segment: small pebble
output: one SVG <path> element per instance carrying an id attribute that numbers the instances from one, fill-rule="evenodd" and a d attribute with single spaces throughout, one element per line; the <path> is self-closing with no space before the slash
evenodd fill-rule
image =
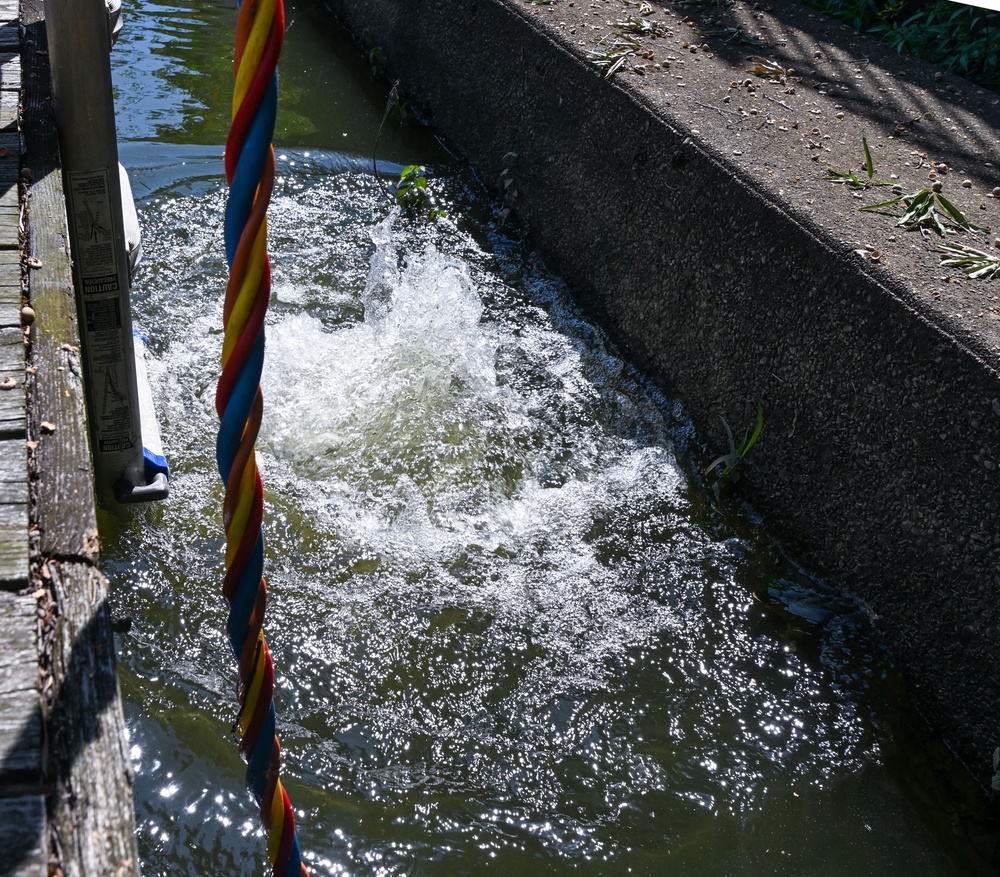
<path id="1" fill-rule="evenodd" d="M 992 190 L 992 194 L 994 198 L 1000 198 L 1000 187 L 996 187 Z"/>
<path id="2" fill-rule="evenodd" d="M 837 120 L 842 120 L 845 118 L 845 114 L 842 112 L 838 112 L 836 116 Z"/>
<path id="3" fill-rule="evenodd" d="M 971 188 L 973 184 L 971 180 L 967 179 L 963 180 L 961 185 L 966 188 Z"/>
<path id="4" fill-rule="evenodd" d="M 933 192 L 941 192 L 943 189 L 943 183 L 938 181 L 933 182 L 931 187 Z"/>
<path id="5" fill-rule="evenodd" d="M 35 257 L 30 257 L 26 259 L 26 264 L 28 268 L 33 269 L 39 269 L 43 267 L 43 262 L 39 258 Z"/>
<path id="6" fill-rule="evenodd" d="M 40 425 L 40 431 L 44 434 L 53 434 L 56 430 L 56 425 L 49 421 L 43 421 Z"/>
<path id="7" fill-rule="evenodd" d="M 16 388 L 17 382 L 15 378 L 7 376 L 0 381 L 0 390 L 11 390 Z"/>
<path id="8" fill-rule="evenodd" d="M 21 324 L 24 326 L 31 325 L 35 319 L 35 313 L 32 307 L 28 306 L 23 306 L 20 312 Z"/>

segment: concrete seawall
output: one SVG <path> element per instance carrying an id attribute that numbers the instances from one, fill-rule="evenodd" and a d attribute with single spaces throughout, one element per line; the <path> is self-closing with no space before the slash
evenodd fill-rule
<path id="1" fill-rule="evenodd" d="M 887 189 L 849 191 L 826 180 L 826 167 L 864 169 L 861 136 L 870 143 L 878 177 L 894 174 L 907 192 L 929 185 L 928 173 L 939 173 L 947 195 L 972 222 L 994 229 L 988 237 L 962 232 L 948 240 L 990 250 L 1000 226 L 1000 114 L 997 97 L 909 60 L 801 7 L 781 2 L 765 11 L 742 6 L 687 9 L 655 2 L 645 19 L 659 27 L 609 80 L 589 52 L 614 45 L 615 23 L 638 11 L 618 0 L 534 4 L 519 0 L 324 0 L 349 29 L 377 44 L 410 97 L 424 105 L 447 142 L 499 190 L 506 169 L 508 203 L 536 246 L 636 364 L 685 405 L 709 453 L 726 451 L 720 413 L 741 433 L 758 401 L 765 407 L 765 427 L 738 488 L 794 559 L 866 600 L 909 682 L 918 708 L 984 787 L 991 781 L 993 752 L 1000 744 L 1000 528 L 1000 316 L 998 282 L 975 281 L 938 265 L 937 236 L 896 228 L 896 214 L 860 213 L 855 208 L 892 198 Z M 750 73 L 757 58 L 776 63 L 785 72 L 770 79 Z"/>

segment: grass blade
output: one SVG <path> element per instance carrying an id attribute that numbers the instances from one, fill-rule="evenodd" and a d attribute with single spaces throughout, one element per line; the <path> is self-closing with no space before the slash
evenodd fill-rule
<path id="1" fill-rule="evenodd" d="M 865 157 L 867 177 L 870 181 L 874 175 L 874 168 L 870 150 L 865 137 L 863 137 L 862 140 Z"/>
<path id="2" fill-rule="evenodd" d="M 986 229 L 971 223 L 958 208 L 942 195 L 939 192 L 936 197 L 941 207 L 950 218 L 960 226 L 970 231 L 978 233 L 987 233 Z"/>
<path id="3" fill-rule="evenodd" d="M 758 401 L 758 414 L 755 428 L 749 439 L 745 444 L 740 453 L 740 457 L 745 457 L 750 451 L 755 444 L 761 434 L 763 425 L 763 411 L 762 404 Z"/>
<path id="4" fill-rule="evenodd" d="M 872 205 L 867 205 L 859 208 L 859 211 L 869 211 L 896 205 L 903 202 L 905 195 L 892 200 Z"/>

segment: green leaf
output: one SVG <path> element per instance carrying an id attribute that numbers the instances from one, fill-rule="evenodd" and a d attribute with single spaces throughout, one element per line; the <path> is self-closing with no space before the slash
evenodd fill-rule
<path id="1" fill-rule="evenodd" d="M 859 211 L 869 211 L 891 206 L 898 204 L 904 201 L 905 196 L 901 196 L 897 198 L 889 201 L 876 204 L 863 206 L 859 208 Z"/>
<path id="2" fill-rule="evenodd" d="M 940 205 L 947 215 L 960 226 L 970 231 L 978 233 L 987 233 L 987 229 L 973 224 L 961 213 L 961 211 L 942 195 L 939 192 L 936 197 Z"/>
<path id="3" fill-rule="evenodd" d="M 724 464 L 725 464 L 725 467 L 720 475 L 722 477 L 731 469 L 734 461 L 732 455 L 727 454 L 719 457 L 715 460 L 704 470 L 706 475 L 714 469 Z"/>
<path id="4" fill-rule="evenodd" d="M 938 192 L 937 199 L 940 205 L 950 218 L 954 220 L 958 225 L 966 226 L 968 223 L 963 213 L 942 195 Z"/>
<path id="5" fill-rule="evenodd" d="M 828 167 L 827 173 L 833 183 L 841 183 L 863 187 L 864 183 L 852 172 L 844 172 Z"/>
<path id="6" fill-rule="evenodd" d="M 740 457 L 745 457 L 756 443 L 762 431 L 763 423 L 763 411 L 762 404 L 758 401 L 758 415 L 755 429 L 750 438 L 744 445 L 740 452 Z"/>
<path id="7" fill-rule="evenodd" d="M 870 150 L 865 137 L 862 138 L 865 157 L 867 175 L 870 181 L 874 175 L 874 168 Z"/>
<path id="8" fill-rule="evenodd" d="M 732 431 L 728 423 L 725 418 L 720 416 L 727 434 L 731 456 L 738 456 L 738 455 Z"/>

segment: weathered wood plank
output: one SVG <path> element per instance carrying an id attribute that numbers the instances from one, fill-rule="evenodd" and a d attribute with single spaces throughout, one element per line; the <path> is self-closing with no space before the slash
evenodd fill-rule
<path id="1" fill-rule="evenodd" d="M 13 325 L 0 325 L 0 368 L 19 370 L 23 373 L 25 365 L 25 353 L 24 336 L 20 327 Z"/>
<path id="2" fill-rule="evenodd" d="M 11 183 L 0 186 L 0 220 L 5 228 L 12 232 L 18 225 L 20 218 L 19 189 L 16 184 Z M 20 281 L 20 271 L 5 279 L 8 283 L 15 280 Z M 3 106 L 3 92 L 0 92 L 0 110 Z"/>
<path id="3" fill-rule="evenodd" d="M 0 444 L 0 503 L 21 502 L 27 502 L 27 482 L 28 478 L 27 463 L 27 454 L 24 442 L 16 439 L 1 439 Z"/>
<path id="4" fill-rule="evenodd" d="M 0 186 L 5 191 L 17 192 L 20 173 L 19 136 L 17 132 L 4 130 L 0 135 Z M 4 120 L 0 120 L 0 128 L 8 127 Z M 13 230 L 16 241 L 16 225 Z"/>
<path id="5" fill-rule="evenodd" d="M 0 331 L 13 337 L 5 339 L 6 343 L 19 347 L 19 357 L 22 363 L 24 359 L 23 346 L 23 337 L 20 331 L 22 298 L 22 292 L 20 283 L 19 254 L 16 250 L 0 250 Z M 0 207 L 0 223 L 2 223 L 2 207 Z"/>
<path id="6" fill-rule="evenodd" d="M 0 589 L 9 590 L 18 590 L 25 587 L 29 580 L 29 553 L 27 488 L 25 484 L 23 492 L 24 502 L 0 502 Z M 5 629 L 0 625 L 0 632 Z"/>
<path id="7" fill-rule="evenodd" d="M 17 120 L 17 114 L 19 103 L 19 96 L 18 91 L 3 89 L 0 92 L 0 129 L 5 130 L 16 130 Z"/>
<path id="8" fill-rule="evenodd" d="M 116 875 L 138 877 L 139 873 L 124 718 L 121 708 L 107 594 L 107 582 L 99 571 L 87 564 L 47 562 L 61 614 L 53 647 L 53 671 L 59 681 L 51 712 L 51 760 L 56 807 L 51 820 L 64 856 L 63 867 L 65 877 L 88 877 L 92 875 Z"/>
<path id="9" fill-rule="evenodd" d="M 26 415 L 22 368 L 19 381 L 17 372 L 9 374 L 5 371 L 0 371 L 0 381 L 5 377 L 13 377 L 18 383 L 13 389 L 0 391 L 0 437 L 6 438 L 13 437 L 24 439 L 26 435 Z"/>
<path id="10" fill-rule="evenodd" d="M 42 720 L 38 690 L 38 655 L 36 639 L 36 601 L 32 598 L 0 593 L 0 629 L 3 633 L 3 647 L 0 651 L 0 786 L 11 782 L 39 786 L 42 774 Z M 26 529 L 26 516 L 21 531 Z"/>
<path id="11" fill-rule="evenodd" d="M 26 437 L 26 410 L 24 404 L 24 391 L 23 384 L 19 384 L 19 386 L 9 391 L 0 391 L 0 437 L 15 437 L 23 439 Z M 1 380 L 4 375 L 0 375 Z"/>
<path id="12" fill-rule="evenodd" d="M 26 421 L 25 366 L 23 337 L 19 328 L 0 328 L 0 439 L 17 438 L 23 441 L 26 437 Z"/>
<path id="13" fill-rule="evenodd" d="M 51 93 L 47 57 L 37 53 L 47 48 L 40 3 L 25 2 L 22 13 L 25 26 L 24 53 L 26 161 L 33 171 L 29 231 L 29 254 L 39 259 L 43 265 L 29 274 L 30 299 L 37 316 L 32 329 L 33 401 L 29 417 L 29 433 L 40 441 L 35 456 L 38 474 L 39 550 L 45 556 L 76 557 L 97 560 L 98 544 L 89 440 L 84 419 L 85 406 L 79 350 L 80 344 L 72 279 L 63 184 L 58 159 L 58 141 L 49 97 Z M 42 435 L 40 428 L 42 421 L 55 425 L 55 432 Z"/>
<path id="14" fill-rule="evenodd" d="M 26 795 L 13 798 L 0 798 L 0 825 L 4 826 L 0 834 L 0 872 L 11 877 L 48 877 L 47 842 L 45 827 L 45 801 L 41 795 Z"/>
<path id="15" fill-rule="evenodd" d="M 0 392 L 0 489 L 0 587 L 24 587 L 28 582 L 28 509 L 24 347 L 20 324 L 20 261 L 18 251 L 18 183 L 20 150 L 16 132 L 18 91 L 21 81 L 16 3 L 4 0 L 0 9 L 0 95 L 0 161 L 0 380 L 15 380 L 15 387 Z M 43 793 L 43 717 L 38 689 L 37 605 L 35 599 L 0 592 L 0 795 L 0 873 L 14 877 L 46 877 L 48 873 L 48 840 Z"/>
<path id="16" fill-rule="evenodd" d="M 0 89 L 18 91 L 21 86 L 21 61 L 19 52 L 1 51 L 7 47 L 0 46 Z"/>
<path id="17" fill-rule="evenodd" d="M 18 692 L 10 694 L 0 694 L 0 785 L 10 782 L 38 784 L 42 769 L 42 720 L 37 692 Z"/>
<path id="18" fill-rule="evenodd" d="M 37 690 L 38 678 L 38 654 L 36 638 L 36 625 L 37 603 L 33 597 L 8 594 L 0 594 L 0 627 L 4 632 L 3 647 L 0 651 L 0 694 Z"/>

